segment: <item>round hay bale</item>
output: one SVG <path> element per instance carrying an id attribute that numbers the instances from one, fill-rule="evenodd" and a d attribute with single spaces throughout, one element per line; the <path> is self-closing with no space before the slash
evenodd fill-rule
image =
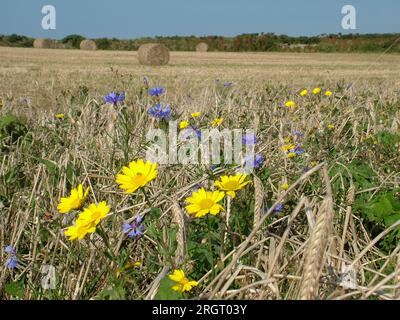
<path id="1" fill-rule="evenodd" d="M 197 52 L 207 52 L 209 48 L 208 44 L 204 42 L 201 42 L 197 44 L 196 49 Z"/>
<path id="2" fill-rule="evenodd" d="M 139 47 L 138 54 L 138 59 L 140 64 L 147 65 L 155 65 L 153 66 L 162 65 L 166 65 L 169 61 L 170 55 L 169 50 L 166 46 L 162 44 L 152 43 L 147 43 L 149 44 L 144 44 Z"/>
<path id="3" fill-rule="evenodd" d="M 36 39 L 35 39 L 33 44 L 34 48 L 43 48 L 41 49 L 48 48 L 46 49 L 51 48 L 51 40 L 47 39 L 40 38 Z"/>
<path id="4" fill-rule="evenodd" d="M 90 40 L 82 40 L 80 43 L 80 49 L 83 50 L 97 50 L 97 46 L 95 42 L 96 41 Z"/>

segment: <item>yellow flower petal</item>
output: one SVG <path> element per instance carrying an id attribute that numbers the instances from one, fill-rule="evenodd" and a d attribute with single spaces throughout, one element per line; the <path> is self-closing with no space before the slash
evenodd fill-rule
<path id="1" fill-rule="evenodd" d="M 118 186 L 126 192 L 124 193 L 133 193 L 138 189 L 147 185 L 151 181 L 157 177 L 158 173 L 157 168 L 157 164 L 153 163 L 149 161 L 144 162 L 141 158 L 139 160 L 130 162 L 129 167 L 122 167 L 122 173 L 116 175 L 116 182 L 120 185 Z"/>

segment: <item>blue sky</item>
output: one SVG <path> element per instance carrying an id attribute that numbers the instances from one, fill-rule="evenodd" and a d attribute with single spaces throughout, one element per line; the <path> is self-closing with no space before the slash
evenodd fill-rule
<path id="1" fill-rule="evenodd" d="M 134 0 L 0 0 L 0 34 L 16 33 L 34 37 L 45 37 L 58 39 L 70 34 L 78 33 L 88 38 L 108 37 L 125 38 L 135 38 L 144 36 L 169 35 L 219 35 L 232 36 L 245 33 L 271 32 L 296 36 L 303 35 L 316 35 L 324 33 L 349 33 L 341 28 L 341 9 L 343 5 L 350 4 L 356 8 L 357 16 L 357 29 L 350 32 L 367 33 L 385 33 L 400 32 L 400 0 L 238 0 Z M 56 8 L 56 30 L 43 30 L 41 26 L 42 14 L 42 6 L 51 4 Z"/>

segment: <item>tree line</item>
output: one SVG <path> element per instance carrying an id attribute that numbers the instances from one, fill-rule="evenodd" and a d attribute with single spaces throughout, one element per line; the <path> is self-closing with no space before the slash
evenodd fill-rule
<path id="1" fill-rule="evenodd" d="M 336 52 L 378 52 L 387 50 L 391 52 L 395 52 L 400 53 L 400 42 L 395 43 L 400 34 L 324 34 L 317 36 L 308 36 L 293 37 L 285 35 L 277 35 L 273 33 L 254 33 L 252 34 L 242 34 L 234 37 L 214 36 L 202 36 L 204 37 L 190 36 L 148 37 L 133 39 L 99 38 L 94 40 L 99 50 L 137 50 L 141 44 L 152 42 L 157 42 L 165 44 L 171 51 L 194 51 L 196 46 L 200 42 L 206 42 L 209 46 L 209 51 L 217 51 L 240 52 L 244 51 L 263 52 L 273 51 Z M 34 39 L 26 36 L 13 34 L 11 35 L 0 35 L 0 46 L 23 47 L 32 47 Z M 67 36 L 60 40 L 54 40 L 56 48 L 75 49 L 79 48 L 80 41 L 86 39 L 83 35 L 74 34 Z"/>

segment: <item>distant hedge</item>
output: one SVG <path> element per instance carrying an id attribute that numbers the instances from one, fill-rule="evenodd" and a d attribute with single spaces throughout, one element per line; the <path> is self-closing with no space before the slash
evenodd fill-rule
<path id="1" fill-rule="evenodd" d="M 319 36 L 305 37 L 307 36 L 296 37 L 292 37 L 285 35 L 278 35 L 271 33 L 256 33 L 252 34 L 244 34 L 233 37 L 213 36 L 206 36 L 202 37 L 190 36 L 183 37 L 179 36 L 130 39 L 102 38 L 94 39 L 99 50 L 137 50 L 143 43 L 156 42 L 164 44 L 172 51 L 195 51 L 196 45 L 201 42 L 207 43 L 209 47 L 209 51 L 224 51 L 235 52 L 248 51 L 263 52 L 267 51 L 320 52 L 382 52 L 390 48 L 389 52 L 395 52 L 400 53 L 400 42 L 395 43 L 400 34 L 349 34 L 345 35 L 339 34 L 323 34 Z M 0 36 L 0 46 L 31 47 L 34 39 L 24 36 L 14 34 L 6 36 Z M 85 37 L 75 34 L 64 37 L 62 40 L 55 41 L 60 45 L 54 47 L 73 48 L 79 48 L 80 43 Z"/>
<path id="2" fill-rule="evenodd" d="M 33 43 L 34 39 L 28 37 L 15 34 L 12 34 L 8 36 L 0 35 L 0 46 L 20 47 L 33 47 Z"/>
<path id="3" fill-rule="evenodd" d="M 71 35 L 64 37 L 61 41 L 65 46 L 67 48 L 74 48 L 79 49 L 81 41 L 86 39 L 86 38 L 80 35 L 74 34 L 72 35 Z"/>

